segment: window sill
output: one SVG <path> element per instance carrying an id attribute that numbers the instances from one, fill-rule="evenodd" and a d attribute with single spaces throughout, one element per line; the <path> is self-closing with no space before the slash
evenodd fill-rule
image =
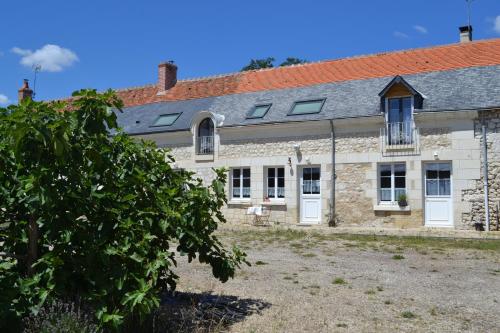
<path id="1" fill-rule="evenodd" d="M 242 200 L 234 199 L 227 202 L 228 205 L 251 205 L 252 203 L 250 199 L 246 200 Z"/>
<path id="2" fill-rule="evenodd" d="M 267 201 L 265 202 L 261 202 L 260 205 L 265 206 L 286 206 L 286 202 L 284 201 Z"/>
<path id="3" fill-rule="evenodd" d="M 415 147 L 414 143 L 408 143 L 410 144 L 392 145 L 388 145 L 385 147 L 386 151 L 410 151 L 415 149 Z"/>
<path id="4" fill-rule="evenodd" d="M 213 161 L 214 159 L 214 155 L 213 153 L 211 154 L 196 154 L 195 157 L 195 161 Z"/>
<path id="5" fill-rule="evenodd" d="M 374 205 L 373 210 L 376 211 L 411 211 L 411 210 L 410 206 L 401 207 L 398 205 L 397 204 L 395 205 L 387 204 L 389 205 Z"/>

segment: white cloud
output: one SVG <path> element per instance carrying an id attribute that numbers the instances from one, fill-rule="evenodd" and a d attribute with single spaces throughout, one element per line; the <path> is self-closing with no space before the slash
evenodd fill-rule
<path id="1" fill-rule="evenodd" d="M 418 32 L 422 34 L 426 34 L 428 33 L 428 29 L 426 27 L 419 25 L 414 25 L 413 28 Z"/>
<path id="2" fill-rule="evenodd" d="M 0 94 L 0 105 L 5 105 L 10 104 L 10 101 L 6 95 Z"/>
<path id="3" fill-rule="evenodd" d="M 494 20 L 494 26 L 493 28 L 496 33 L 500 34 L 500 15 L 498 15 Z"/>
<path id="4" fill-rule="evenodd" d="M 42 71 L 53 72 L 59 72 L 68 67 L 79 60 L 77 55 L 72 51 L 53 44 L 48 44 L 34 51 L 17 47 L 12 48 L 11 52 L 21 56 L 20 63 L 27 67 L 31 67 L 34 65 L 40 65 Z"/>
<path id="5" fill-rule="evenodd" d="M 394 37 L 400 38 L 404 38 L 405 39 L 410 37 L 406 34 L 402 32 L 398 31 L 394 31 L 393 34 Z"/>

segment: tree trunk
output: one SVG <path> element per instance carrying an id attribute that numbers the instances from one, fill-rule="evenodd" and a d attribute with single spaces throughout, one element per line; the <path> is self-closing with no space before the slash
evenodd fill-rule
<path id="1" fill-rule="evenodd" d="M 31 217 L 29 221 L 28 232 L 28 242 L 27 265 L 27 271 L 30 276 L 34 273 L 32 266 L 38 258 L 38 244 L 39 232 L 38 225 L 35 218 Z"/>

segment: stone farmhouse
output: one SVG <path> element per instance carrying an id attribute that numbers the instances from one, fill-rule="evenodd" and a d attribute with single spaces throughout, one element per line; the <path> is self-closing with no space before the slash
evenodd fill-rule
<path id="1" fill-rule="evenodd" d="M 158 65 L 158 83 L 118 91 L 126 106 L 119 116 L 119 124 L 131 135 L 155 141 L 161 148 L 169 148 L 176 161 L 175 167 L 194 171 L 207 183 L 215 176 L 211 168 L 226 167 L 228 171 L 226 218 L 232 223 L 245 223 L 248 207 L 266 207 L 273 223 L 393 227 L 445 227 L 468 230 L 489 224 L 495 230 L 497 222 L 496 204 L 500 198 L 500 39 L 472 41 L 470 27 L 462 27 L 460 43 L 434 47 L 408 50 L 186 80 L 177 80 L 177 66 L 170 61 Z"/>

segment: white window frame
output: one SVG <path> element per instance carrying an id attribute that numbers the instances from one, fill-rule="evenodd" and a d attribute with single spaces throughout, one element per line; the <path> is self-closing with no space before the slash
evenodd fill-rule
<path id="1" fill-rule="evenodd" d="M 382 163 L 378 165 L 378 201 L 380 205 L 394 205 L 398 203 L 398 199 L 395 196 L 395 167 L 397 165 L 403 165 L 405 168 L 405 194 L 408 198 L 408 185 L 407 168 L 405 162 L 396 162 L 392 163 Z M 382 187 L 381 186 L 381 177 L 382 179 L 381 172 L 383 166 L 391 166 L 391 201 L 382 201 L 381 194 Z"/>
<path id="2" fill-rule="evenodd" d="M 231 200 L 243 200 L 241 201 L 251 200 L 251 176 L 252 176 L 250 167 L 234 167 L 236 168 L 231 168 L 230 173 L 231 184 L 230 189 L 230 194 Z M 243 197 L 243 179 L 247 177 L 243 177 L 243 170 L 244 170 L 248 169 L 250 173 L 250 178 L 249 176 L 250 184 L 250 188 L 249 186 L 250 192 L 250 196 L 248 197 Z M 234 170 L 239 170 L 240 172 L 239 178 L 240 182 L 239 191 L 239 197 L 235 197 L 234 194 L 233 188 Z"/>
<path id="3" fill-rule="evenodd" d="M 278 179 L 281 177 L 278 177 L 278 169 L 283 169 L 283 183 L 284 181 L 283 191 L 285 191 L 286 186 L 285 181 L 286 177 L 285 176 L 285 170 L 286 170 L 284 166 L 273 166 L 269 167 L 266 167 L 265 170 L 265 197 L 272 201 L 284 201 L 285 199 L 285 192 L 283 198 L 279 198 L 278 195 Z M 269 197 L 268 194 L 268 182 L 269 178 L 274 178 L 275 189 L 274 192 L 274 197 Z M 275 172 L 275 173 L 274 177 L 269 177 L 269 170 L 274 168 Z"/>
<path id="4" fill-rule="evenodd" d="M 389 122 L 389 100 L 392 99 L 397 99 L 409 97 L 411 98 L 411 120 L 413 123 L 414 119 L 414 96 L 412 95 L 400 95 L 402 96 L 385 97 L 385 121 L 387 125 Z"/>

